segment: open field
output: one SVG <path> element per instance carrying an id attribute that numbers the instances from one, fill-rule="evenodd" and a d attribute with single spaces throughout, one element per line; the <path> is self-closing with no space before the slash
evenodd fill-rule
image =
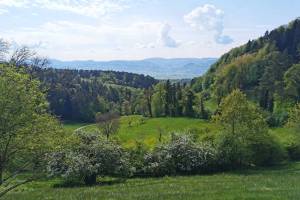
<path id="1" fill-rule="evenodd" d="M 125 116 L 121 118 L 121 122 L 120 129 L 116 137 L 126 146 L 130 146 L 135 144 L 135 141 L 140 141 L 145 143 L 146 145 L 153 146 L 158 140 L 161 131 L 163 139 L 169 138 L 171 132 L 179 132 L 184 131 L 189 129 L 193 129 L 206 130 L 204 129 L 216 130 L 215 125 L 203 120 L 198 119 L 186 118 L 145 118 L 145 122 L 141 122 L 142 116 Z M 73 131 L 77 129 L 82 126 L 86 126 L 82 130 L 92 130 L 96 128 L 96 125 L 80 124 L 74 124 L 70 123 L 63 126 L 67 129 L 65 130 Z"/>
<path id="2" fill-rule="evenodd" d="M 19 188 L 15 191 L 8 194 L 4 199 L 9 200 L 19 199 L 26 200 L 40 199 L 71 200 L 80 200 L 84 199 L 91 200 L 101 199 L 120 200 L 172 200 L 176 199 L 185 200 L 197 200 L 201 199 L 214 200 L 244 199 L 267 200 L 296 200 L 300 199 L 300 162 L 296 162 L 285 166 L 274 168 L 223 173 L 211 175 L 178 177 L 169 177 L 142 179 L 138 178 L 130 179 L 125 182 L 117 183 L 107 182 L 103 182 L 97 186 L 89 187 L 58 188 L 52 187 L 61 180 L 55 180 L 34 182 Z"/>
<path id="3" fill-rule="evenodd" d="M 213 124 L 207 121 L 201 120 L 200 119 L 186 118 L 178 117 L 180 118 L 146 118 L 144 123 L 141 123 L 142 116 L 137 116 L 133 115 L 131 116 L 127 116 L 121 117 L 121 125 L 118 133 L 116 136 L 125 146 L 129 147 L 135 144 L 136 140 L 142 142 L 149 146 L 153 146 L 158 140 L 160 131 L 162 133 L 163 139 L 168 139 L 172 132 L 178 133 L 189 129 L 208 130 L 212 131 L 213 133 L 217 131 L 217 127 Z M 270 133 L 276 137 L 279 141 L 286 145 L 294 141 L 298 137 L 293 130 L 285 128 L 270 128 Z M 82 130 L 92 131 L 97 127 L 93 124 L 81 123 L 64 123 L 64 128 L 68 131 L 72 132 L 77 129 L 83 126 Z M 131 123 L 129 126 L 129 121 Z"/>
<path id="4" fill-rule="evenodd" d="M 88 125 L 87 123 L 77 123 L 71 122 L 67 122 L 63 124 L 63 128 L 67 131 L 73 132 L 75 130 L 81 127 Z"/>

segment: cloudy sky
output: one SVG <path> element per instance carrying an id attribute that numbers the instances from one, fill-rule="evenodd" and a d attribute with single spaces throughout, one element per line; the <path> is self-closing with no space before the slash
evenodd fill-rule
<path id="1" fill-rule="evenodd" d="M 217 57 L 234 47 L 244 43 L 261 35 L 266 31 L 288 22 L 300 16 L 300 0 L 253 0 L 249 1 L 241 0 L 128 0 L 0 0 L 0 37 L 10 41 L 13 46 L 26 45 L 38 51 L 41 55 L 64 60 L 81 60 L 85 59 L 101 60 L 124 59 L 140 59 L 152 57 L 165 57 L 169 58 L 180 57 Z"/>

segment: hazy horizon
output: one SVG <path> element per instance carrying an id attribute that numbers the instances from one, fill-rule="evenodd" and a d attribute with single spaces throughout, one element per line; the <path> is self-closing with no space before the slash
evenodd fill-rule
<path id="1" fill-rule="evenodd" d="M 141 61 L 153 59 L 162 59 L 166 60 L 181 59 L 217 59 L 220 57 L 144 57 L 146 58 L 132 59 L 111 59 L 107 60 L 101 59 L 103 60 L 87 59 L 74 59 L 66 60 L 64 59 L 48 58 L 51 62 L 51 60 L 55 60 L 65 62 L 77 62 L 84 61 L 101 62 L 119 61 Z"/>

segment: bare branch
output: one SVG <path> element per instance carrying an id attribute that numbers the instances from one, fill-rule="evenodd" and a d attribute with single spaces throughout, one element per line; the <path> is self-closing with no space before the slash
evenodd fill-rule
<path id="1" fill-rule="evenodd" d="M 39 68 L 43 68 L 47 67 L 50 63 L 49 59 L 45 57 L 42 57 L 36 56 L 32 58 L 31 61 L 31 66 Z"/>
<path id="2" fill-rule="evenodd" d="M 120 126 L 120 117 L 118 114 L 114 113 L 107 113 L 103 114 L 100 114 L 96 115 L 95 120 L 99 129 L 100 129 L 101 133 L 104 134 L 109 140 L 109 136 L 116 133 L 118 130 Z"/>
<path id="3" fill-rule="evenodd" d="M 10 64 L 16 65 L 17 66 L 26 65 L 29 60 L 36 55 L 36 53 L 26 46 L 22 46 L 24 47 L 17 48 L 13 53 L 10 60 Z"/>

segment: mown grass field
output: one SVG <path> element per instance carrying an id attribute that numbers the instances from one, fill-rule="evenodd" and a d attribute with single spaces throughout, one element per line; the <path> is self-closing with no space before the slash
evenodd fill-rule
<path id="1" fill-rule="evenodd" d="M 296 200 L 300 199 L 300 162 L 274 168 L 250 170 L 224 173 L 209 175 L 186 176 L 140 179 L 141 178 L 128 179 L 127 181 L 119 183 L 103 182 L 97 186 L 89 187 L 57 188 L 53 186 L 61 181 L 59 180 L 54 180 L 35 182 L 29 184 L 21 187 L 5 196 L 5 200 L 41 200 L 45 199 L 52 200 L 96 200 L 100 199 L 109 200 L 197 200 L 201 199 L 210 200 L 241 200 L 245 199 L 262 200 Z"/>
<path id="2" fill-rule="evenodd" d="M 121 141 L 126 147 L 129 147 L 135 145 L 136 141 L 142 142 L 148 146 L 154 146 L 158 141 L 161 132 L 163 139 L 168 139 L 171 135 L 172 132 L 179 133 L 189 129 L 193 129 L 206 130 L 204 129 L 214 130 L 216 129 L 215 125 L 206 121 L 198 119 L 186 118 L 146 118 L 144 122 L 141 121 L 142 117 L 140 116 L 125 116 L 121 118 L 121 123 L 119 131 L 115 137 Z M 96 126 L 92 124 L 91 125 L 85 124 L 68 123 L 64 125 L 66 130 L 73 131 L 77 129 L 82 126 L 86 126 L 82 130 L 90 131 L 96 128 Z"/>

